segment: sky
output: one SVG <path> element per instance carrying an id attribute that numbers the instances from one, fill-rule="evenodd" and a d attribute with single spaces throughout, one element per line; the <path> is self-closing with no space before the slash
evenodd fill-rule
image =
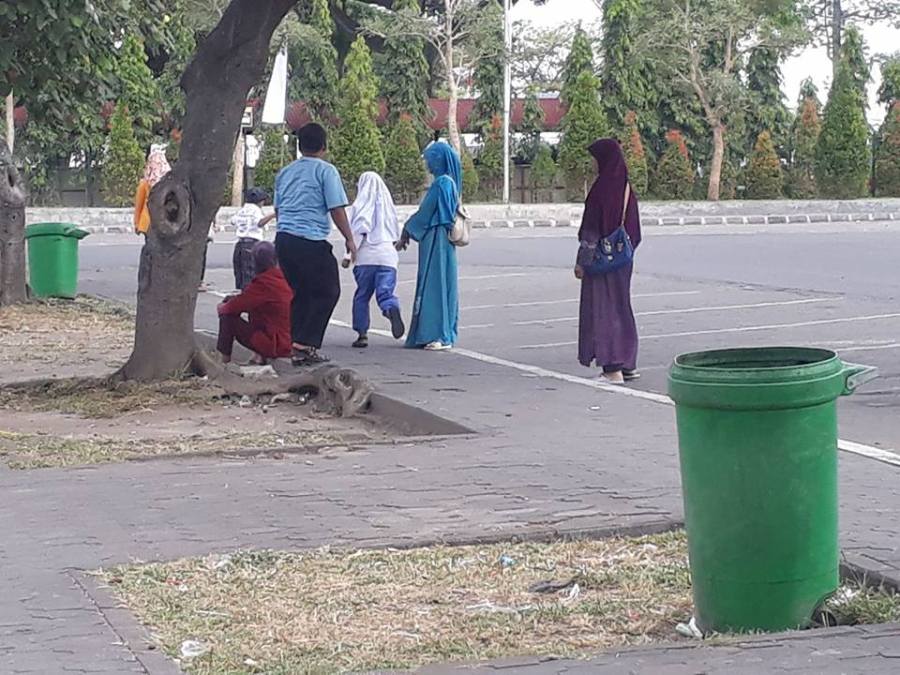
<path id="1" fill-rule="evenodd" d="M 807 77 L 811 77 L 819 89 L 822 101 L 826 98 L 831 78 L 831 63 L 824 48 L 807 49 L 787 59 L 782 68 L 784 79 L 783 89 L 786 95 L 786 102 L 793 110 L 797 100 L 801 83 Z M 513 21 L 527 20 L 539 25 L 550 26 L 570 21 L 597 22 L 601 17 L 600 9 L 592 0 L 550 0 L 545 6 L 536 6 L 528 0 L 520 0 L 513 10 Z M 900 49 L 900 30 L 884 25 L 862 27 L 870 57 L 879 54 L 891 54 Z M 870 104 L 868 115 L 871 124 L 880 124 L 885 112 L 877 100 L 877 90 L 880 83 L 880 75 L 877 66 L 873 69 L 873 81 L 869 84 Z"/>

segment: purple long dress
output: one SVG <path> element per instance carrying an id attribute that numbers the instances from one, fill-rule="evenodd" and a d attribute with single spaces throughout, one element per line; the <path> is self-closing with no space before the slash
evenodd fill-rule
<path id="1" fill-rule="evenodd" d="M 629 265 L 611 273 L 583 278 L 581 288 L 578 356 L 580 364 L 589 367 L 594 363 L 606 372 L 636 369 L 638 346 L 638 334 L 631 302 L 631 281 L 633 266 Z M 600 139 L 588 149 L 597 160 L 599 171 L 585 203 L 585 209 L 578 241 L 594 244 L 620 226 L 624 207 L 625 189 L 628 178 L 626 163 L 618 142 L 613 139 Z M 635 248 L 640 244 L 641 236 L 638 202 L 632 189 L 625 214 L 624 224 Z"/>

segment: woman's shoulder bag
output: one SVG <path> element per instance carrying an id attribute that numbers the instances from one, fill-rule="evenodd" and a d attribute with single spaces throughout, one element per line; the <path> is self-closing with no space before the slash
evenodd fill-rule
<path id="1" fill-rule="evenodd" d="M 595 244 L 581 243 L 578 255 L 578 263 L 583 269 L 586 276 L 596 276 L 606 274 L 622 268 L 633 262 L 634 256 L 634 248 L 625 227 L 625 222 L 631 194 L 630 184 L 626 182 L 624 197 L 624 203 L 621 221 L 618 228 Z"/>

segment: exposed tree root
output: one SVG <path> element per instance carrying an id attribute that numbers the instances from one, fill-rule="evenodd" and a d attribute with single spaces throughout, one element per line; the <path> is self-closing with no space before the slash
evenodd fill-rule
<path id="1" fill-rule="evenodd" d="M 306 393 L 314 396 L 314 404 L 319 410 L 345 417 L 356 415 L 367 410 L 374 389 L 370 382 L 354 371 L 336 366 L 324 366 L 313 370 L 280 376 L 245 377 L 228 370 L 208 353 L 198 349 L 194 356 L 191 368 L 196 375 L 209 377 L 210 383 L 224 391 L 226 395 L 256 397 L 289 393 Z"/>

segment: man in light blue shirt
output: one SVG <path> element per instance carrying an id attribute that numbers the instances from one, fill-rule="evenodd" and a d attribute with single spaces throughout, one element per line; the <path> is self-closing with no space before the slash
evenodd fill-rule
<path id="1" fill-rule="evenodd" d="M 280 171 L 275 180 L 275 207 L 278 225 L 275 243 L 279 262 L 285 277 L 294 291 L 291 313 L 293 350 L 292 361 L 297 366 L 320 364 L 329 360 L 319 353 L 327 327 L 340 296 L 339 268 L 328 239 L 332 220 L 345 239 L 347 251 L 355 261 L 356 250 L 345 208 L 349 204 L 338 170 L 323 158 L 327 150 L 326 130 L 317 124 L 308 124 L 298 131 L 302 157 Z"/>

